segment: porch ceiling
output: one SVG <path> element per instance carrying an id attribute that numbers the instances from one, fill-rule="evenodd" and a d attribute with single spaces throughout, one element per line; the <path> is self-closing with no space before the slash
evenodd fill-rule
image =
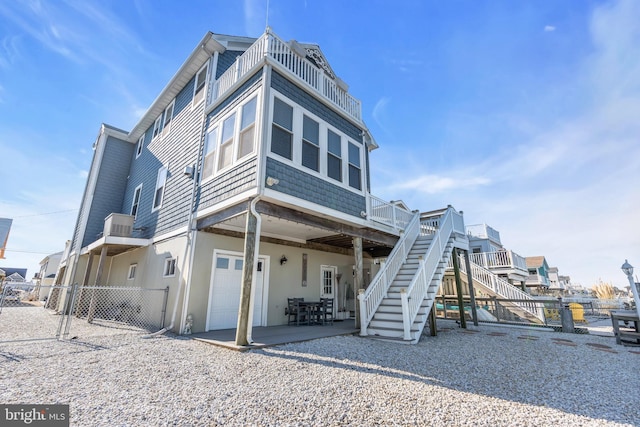
<path id="1" fill-rule="evenodd" d="M 315 217 L 306 213 L 302 216 L 290 215 L 287 209 L 273 209 L 272 205 L 269 209 L 260 209 L 262 218 L 260 235 L 262 239 L 269 238 L 283 244 L 289 242 L 293 245 L 326 246 L 349 250 L 353 250 L 353 236 L 362 236 L 363 253 L 368 253 L 371 257 L 383 257 L 388 255 L 399 237 L 371 228 L 358 228 L 347 226 L 341 223 L 329 221 L 325 218 Z M 209 232 L 219 232 L 236 235 L 239 237 L 244 236 L 246 225 L 246 211 L 228 218 L 221 215 L 220 220 L 214 224 L 207 223 L 202 229 Z M 265 210 L 279 213 L 270 214 L 264 213 Z"/>

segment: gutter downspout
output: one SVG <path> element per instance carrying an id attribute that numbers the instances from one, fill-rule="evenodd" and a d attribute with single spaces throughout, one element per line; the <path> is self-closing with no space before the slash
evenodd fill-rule
<path id="1" fill-rule="evenodd" d="M 186 283 L 185 294 L 183 298 L 183 308 L 185 307 L 188 296 L 188 292 L 191 285 L 192 271 L 194 260 L 194 252 L 193 248 L 195 245 L 197 234 L 197 227 L 193 226 L 194 219 L 196 190 L 199 184 L 200 174 L 198 171 L 198 161 L 203 149 L 205 139 L 204 134 L 204 130 L 207 116 L 203 116 L 201 127 L 201 137 L 198 154 L 192 177 L 193 182 L 191 192 L 189 214 L 187 224 L 187 229 L 185 233 L 186 241 L 181 271 L 181 278 L 176 296 L 170 325 L 156 332 L 143 336 L 143 338 L 151 338 L 162 334 L 174 328 L 180 298 L 180 294 L 185 286 L 184 271 L 184 267 L 189 259 L 189 265 L 188 276 Z M 183 309 L 182 324 L 186 315 Z"/>

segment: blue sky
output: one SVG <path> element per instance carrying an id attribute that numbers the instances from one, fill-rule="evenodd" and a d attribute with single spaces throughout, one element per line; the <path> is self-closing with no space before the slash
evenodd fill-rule
<path id="1" fill-rule="evenodd" d="M 268 22 L 282 39 L 319 43 L 337 75 L 350 85 L 350 92 L 363 102 L 363 117 L 381 147 L 371 154 L 373 194 L 388 200 L 403 199 L 411 208 L 426 211 L 450 205 L 464 211 L 466 224 L 486 223 L 500 231 L 504 245 L 524 256 L 542 255 L 575 283 L 589 287 L 602 279 L 623 288 L 628 283 L 619 268 L 626 258 L 640 268 L 640 2 L 632 0 L 610 1 L 441 1 L 269 0 Z M 265 29 L 268 1 L 66 0 L 35 1 L 0 1 L 0 159 L 0 216 L 14 219 L 3 266 L 28 268 L 31 277 L 46 254 L 60 251 L 71 236 L 92 155 L 91 148 L 102 122 L 130 130 L 206 32 L 258 37 Z"/>

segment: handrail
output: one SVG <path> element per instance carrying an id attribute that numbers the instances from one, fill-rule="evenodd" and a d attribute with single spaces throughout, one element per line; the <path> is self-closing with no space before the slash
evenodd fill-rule
<path id="1" fill-rule="evenodd" d="M 420 228 L 420 214 L 416 212 L 399 239 L 391 253 L 388 257 L 386 262 L 378 272 L 366 290 L 360 289 L 358 297 L 360 308 L 361 336 L 366 336 L 368 326 L 383 298 L 385 297 L 390 286 L 406 259 L 409 252 L 419 234 Z"/>
<path id="2" fill-rule="evenodd" d="M 525 311 L 543 322 L 545 321 L 544 312 L 543 308 L 528 294 L 522 291 L 492 272 L 488 269 L 470 261 L 471 270 L 473 279 L 502 297 L 511 300 L 530 300 L 530 303 L 524 302 L 513 302 L 514 305 Z M 467 273 L 466 266 L 464 260 L 461 255 L 460 269 L 462 273 Z"/>
<path id="3" fill-rule="evenodd" d="M 486 268 L 509 268 L 518 269 L 523 271 L 527 271 L 526 262 L 525 258 L 512 251 L 507 251 L 483 252 L 470 254 L 470 260 L 475 263 Z"/>
<path id="4" fill-rule="evenodd" d="M 244 76 L 248 74 L 266 57 L 273 61 L 296 78 L 346 114 L 359 122 L 362 122 L 362 113 L 361 102 L 350 94 L 339 85 L 320 68 L 300 53 L 291 48 L 289 43 L 282 40 L 273 33 L 268 30 L 260 37 L 241 55 L 237 57 L 235 63 L 221 75 L 215 83 L 212 93 L 212 101 L 217 100 L 228 92 Z"/>
<path id="5" fill-rule="evenodd" d="M 409 223 L 413 218 L 414 212 L 409 211 L 395 204 L 387 202 L 379 198 L 369 194 L 369 212 L 368 219 L 380 223 L 388 225 L 401 230 L 406 228 Z"/>
<path id="6" fill-rule="evenodd" d="M 401 297 L 403 321 L 404 335 L 404 340 L 411 340 L 411 327 L 416 317 L 420 307 L 428 291 L 429 285 L 443 256 L 444 250 L 454 230 L 454 214 L 461 215 L 449 207 L 439 223 L 439 228 L 435 231 L 435 235 L 424 256 L 413 279 L 407 288 L 401 291 Z"/>

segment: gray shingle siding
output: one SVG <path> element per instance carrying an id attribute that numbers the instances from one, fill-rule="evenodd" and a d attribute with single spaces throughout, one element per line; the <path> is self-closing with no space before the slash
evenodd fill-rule
<path id="1" fill-rule="evenodd" d="M 257 183 L 257 160 L 255 157 L 240 164 L 229 171 L 213 178 L 213 179 L 202 184 L 198 203 L 200 209 L 204 209 L 251 188 L 256 187 Z"/>
<path id="2" fill-rule="evenodd" d="M 83 247 L 96 240 L 103 231 L 105 218 L 110 214 L 119 212 L 122 205 L 122 197 L 126 187 L 132 153 L 135 148 L 133 144 L 108 135 L 106 142 L 93 196 L 90 211 L 86 213 L 87 224 L 81 245 Z"/>
<path id="3" fill-rule="evenodd" d="M 297 86 L 289 81 L 283 76 L 274 70 L 271 79 L 271 87 L 272 87 L 298 104 L 349 136 L 353 142 L 363 143 L 362 129 L 354 125 L 329 108 Z"/>
<path id="4" fill-rule="evenodd" d="M 360 217 L 360 211 L 366 211 L 366 200 L 364 196 L 352 192 L 346 189 L 304 172 L 300 170 L 280 162 L 272 158 L 267 158 L 266 176 L 278 177 L 279 183 L 270 188 L 282 193 L 315 203 L 322 206 L 351 215 Z"/>

